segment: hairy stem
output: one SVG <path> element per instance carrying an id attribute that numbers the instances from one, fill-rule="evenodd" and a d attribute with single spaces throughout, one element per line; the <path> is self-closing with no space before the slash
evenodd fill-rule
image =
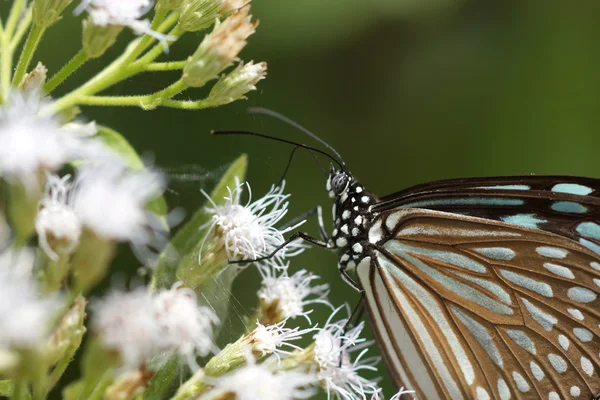
<path id="1" fill-rule="evenodd" d="M 62 68 L 48 81 L 44 87 L 44 92 L 49 93 L 57 87 L 89 60 L 89 59 L 85 51 L 82 49 Z"/>

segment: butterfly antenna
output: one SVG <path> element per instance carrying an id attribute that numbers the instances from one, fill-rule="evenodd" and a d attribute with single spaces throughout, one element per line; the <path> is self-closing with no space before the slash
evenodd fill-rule
<path id="1" fill-rule="evenodd" d="M 270 116 L 298 129 L 323 145 L 328 149 L 338 158 L 339 162 L 342 166 L 345 166 L 345 162 L 339 153 L 329 144 L 315 134 L 310 131 L 306 128 L 297 123 L 289 118 L 279 113 L 269 109 L 261 107 L 252 107 L 247 109 L 247 112 L 253 114 L 261 114 Z"/>
<path id="2" fill-rule="evenodd" d="M 294 147 L 290 154 L 290 156 L 287 164 L 283 174 L 278 183 L 277 186 L 280 186 L 288 172 L 290 167 L 292 163 L 292 161 L 296 151 L 297 150 L 302 147 L 295 146 L 297 147 Z M 325 178 L 328 176 L 326 171 L 323 166 L 320 162 L 316 155 L 313 151 L 309 150 L 311 154 L 319 166 L 319 167 Z"/>
<path id="3" fill-rule="evenodd" d="M 323 155 L 327 157 L 334 162 L 343 170 L 345 169 L 344 164 L 334 157 L 328 153 L 322 150 L 303 144 L 267 135 L 261 134 L 256 132 L 241 130 L 214 130 L 209 133 L 212 135 L 246 135 L 259 137 L 275 141 L 292 145 L 298 148 L 306 149 L 311 152 L 316 160 L 315 153 Z M 317 162 L 323 171 L 324 171 L 323 167 L 317 159 Z"/>

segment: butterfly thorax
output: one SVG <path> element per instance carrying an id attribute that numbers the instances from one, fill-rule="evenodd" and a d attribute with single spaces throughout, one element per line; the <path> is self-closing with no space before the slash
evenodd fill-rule
<path id="1" fill-rule="evenodd" d="M 376 200 L 374 196 L 370 193 L 346 171 L 331 171 L 326 187 L 329 195 L 334 201 L 332 212 L 333 216 L 334 226 L 329 243 L 330 247 L 339 249 L 339 267 L 343 269 L 356 266 L 364 257 L 369 256 L 368 239 L 368 230 L 375 216 L 371 209 Z"/>

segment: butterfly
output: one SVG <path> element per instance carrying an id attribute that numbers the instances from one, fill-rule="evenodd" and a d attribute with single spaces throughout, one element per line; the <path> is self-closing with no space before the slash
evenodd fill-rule
<path id="1" fill-rule="evenodd" d="M 426 183 L 383 197 L 375 196 L 354 178 L 335 149 L 299 125 L 270 110 L 260 109 L 253 111 L 273 116 L 293 125 L 326 146 L 335 156 L 310 146 L 247 131 L 217 131 L 216 134 L 246 134 L 271 139 L 324 155 L 333 161 L 325 187 L 333 203 L 334 230 L 327 236 L 320 209 L 316 208 L 322 241 L 298 231 L 282 244 L 280 248 L 299 238 L 339 252 L 338 267 L 342 277 L 362 294 L 380 349 L 394 383 L 414 390 L 418 399 L 482 400 L 561 399 L 598 399 L 600 391 L 600 194 L 600 179 L 563 176 L 527 176 L 457 179 Z"/>
<path id="2" fill-rule="evenodd" d="M 565 176 L 534 176 L 457 179 L 423 184 L 380 198 L 369 192 L 346 169 L 331 169 L 326 188 L 333 201 L 334 226 L 329 245 L 339 250 L 339 270 L 364 294 L 369 316 L 389 371 L 396 385 L 412 388 L 420 399 L 591 399 L 600 392 L 600 228 L 600 180 Z"/>

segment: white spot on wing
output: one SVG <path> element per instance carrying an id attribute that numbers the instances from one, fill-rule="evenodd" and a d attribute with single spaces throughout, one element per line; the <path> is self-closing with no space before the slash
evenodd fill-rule
<path id="1" fill-rule="evenodd" d="M 585 328 L 574 328 L 573 331 L 574 335 L 582 342 L 586 343 L 589 342 L 593 339 L 593 333 L 587 329 Z"/>
<path id="2" fill-rule="evenodd" d="M 583 356 L 581 358 L 581 365 L 582 369 L 588 376 L 592 376 L 594 372 L 594 367 L 591 361 L 587 358 Z"/>
<path id="3" fill-rule="evenodd" d="M 523 331 L 515 329 L 507 329 L 507 333 L 510 338 L 517 344 L 532 355 L 536 355 L 536 348 L 534 343 Z"/>
<path id="4" fill-rule="evenodd" d="M 568 350 L 570 343 L 567 337 L 561 334 L 560 334 L 558 338 L 558 341 L 560 345 L 564 350 Z"/>
<path id="5" fill-rule="evenodd" d="M 544 282 L 538 281 L 532 278 L 506 270 L 500 270 L 501 275 L 513 283 L 524 288 L 549 298 L 553 297 L 553 292 L 551 286 Z"/>
<path id="6" fill-rule="evenodd" d="M 519 214 L 515 215 L 507 216 L 500 219 L 504 222 L 530 228 L 539 229 L 538 225 L 547 222 L 547 220 L 537 218 L 535 214 Z"/>
<path id="7" fill-rule="evenodd" d="M 476 388 L 477 400 L 490 400 L 490 396 L 489 393 L 485 389 L 481 387 L 478 387 Z"/>
<path id="8" fill-rule="evenodd" d="M 554 192 L 565 193 L 576 195 L 586 195 L 590 194 L 593 190 L 592 188 L 582 185 L 578 184 L 566 183 L 559 184 L 555 184 L 551 190 Z"/>
<path id="9" fill-rule="evenodd" d="M 577 386 L 572 386 L 570 389 L 570 395 L 574 397 L 579 397 L 581 393 L 581 391 L 579 387 Z"/>
<path id="10" fill-rule="evenodd" d="M 495 260 L 507 260 L 505 261 L 511 260 L 517 255 L 513 250 L 509 248 L 499 247 L 490 247 L 488 248 L 482 248 L 474 249 L 474 251 L 485 256 Z"/>
<path id="11" fill-rule="evenodd" d="M 596 300 L 597 296 L 594 292 L 586 288 L 580 287 L 573 287 L 568 290 L 567 294 L 570 299 L 582 303 L 588 303 Z"/>
<path id="12" fill-rule="evenodd" d="M 511 392 L 509 388 L 504 379 L 500 378 L 497 383 L 497 389 L 500 396 L 500 400 L 509 400 L 511 397 Z"/>
<path id="13" fill-rule="evenodd" d="M 513 379 L 515 382 L 519 391 L 520 391 L 524 393 L 529 391 L 530 390 L 530 386 L 529 385 L 525 379 L 519 372 L 513 370 L 512 375 Z"/>
<path id="14" fill-rule="evenodd" d="M 567 250 L 555 247 L 545 246 L 541 246 L 536 248 L 536 252 L 540 255 L 546 257 L 558 259 L 562 259 L 566 257 L 568 255 L 568 251 Z"/>
<path id="15" fill-rule="evenodd" d="M 369 230 L 368 237 L 369 235 L 369 241 L 374 244 L 380 241 L 383 237 L 383 233 L 381 225 L 382 225 L 381 219 L 379 219 Z"/>
<path id="16" fill-rule="evenodd" d="M 463 324 L 470 332 L 477 341 L 486 352 L 490 358 L 498 367 L 503 368 L 503 361 L 499 351 L 492 337 L 485 326 L 476 321 L 465 313 L 459 308 L 452 305 L 451 309 Z"/>
<path id="17" fill-rule="evenodd" d="M 573 273 L 569 268 L 559 265 L 551 263 L 544 263 L 543 265 L 545 269 L 554 274 L 555 275 L 565 278 L 570 279 L 574 279 L 575 277 Z"/>
<path id="18" fill-rule="evenodd" d="M 576 319 L 579 320 L 583 320 L 584 318 L 583 314 L 582 313 L 580 310 L 570 308 L 566 310 Z"/>
<path id="19" fill-rule="evenodd" d="M 552 366 L 558 373 L 562 373 L 566 372 L 567 368 L 567 362 L 560 356 L 552 353 L 547 356 L 547 357 Z"/>
<path id="20" fill-rule="evenodd" d="M 537 381 L 541 381 L 545 376 L 545 374 L 544 372 L 538 364 L 532 361 L 530 363 L 530 368 L 533 374 Z"/>
<path id="21" fill-rule="evenodd" d="M 557 318 L 545 312 L 536 306 L 528 300 L 522 297 L 521 299 L 525 305 L 528 312 L 530 313 L 531 317 L 547 331 L 551 331 L 556 323 L 558 322 Z"/>

